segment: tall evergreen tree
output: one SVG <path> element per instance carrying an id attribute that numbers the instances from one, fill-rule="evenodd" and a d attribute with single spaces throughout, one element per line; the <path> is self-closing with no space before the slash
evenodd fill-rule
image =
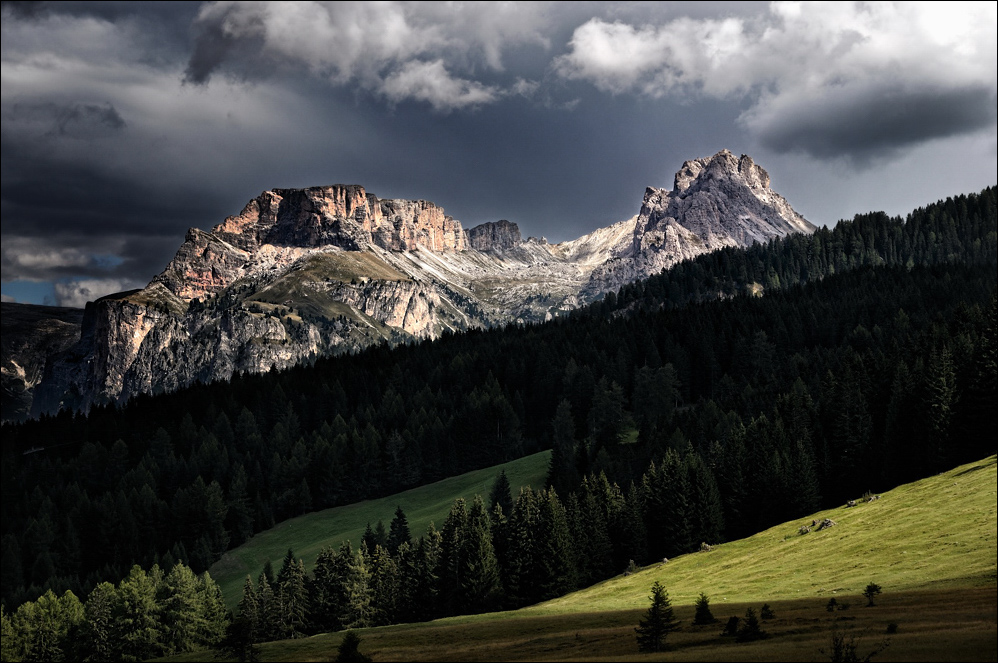
<path id="1" fill-rule="evenodd" d="M 345 628 L 365 628 L 373 625 L 374 617 L 374 609 L 371 582 L 371 574 L 366 561 L 367 556 L 366 550 L 362 544 L 361 550 L 355 552 L 347 571 L 345 586 L 345 595 L 346 601 L 343 614 L 340 620 Z"/>
<path id="2" fill-rule="evenodd" d="M 397 506 L 394 517 L 390 525 L 388 537 L 387 548 L 392 555 L 396 555 L 400 546 L 404 543 L 411 543 L 411 535 L 407 518 L 401 506 Z"/>
<path id="3" fill-rule="evenodd" d="M 489 505 L 490 512 L 494 512 L 496 505 L 501 506 L 503 514 L 510 514 L 513 504 L 510 482 L 503 468 L 497 475 L 490 490 Z"/>
<path id="4" fill-rule="evenodd" d="M 652 584 L 650 597 L 651 605 L 636 629 L 639 650 L 643 652 L 656 652 L 664 650 L 666 646 L 666 638 L 669 633 L 679 628 L 679 622 L 675 617 L 667 592 L 657 580 Z"/>
<path id="5" fill-rule="evenodd" d="M 480 496 L 476 496 L 468 515 L 468 519 L 463 539 L 464 571 L 460 579 L 460 587 L 462 612 L 478 613 L 487 611 L 497 608 L 501 599 L 500 571 L 492 543 L 491 522 L 483 501 Z"/>

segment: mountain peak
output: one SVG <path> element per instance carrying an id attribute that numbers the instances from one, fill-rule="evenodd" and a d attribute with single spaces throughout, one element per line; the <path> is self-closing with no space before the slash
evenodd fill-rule
<path id="1" fill-rule="evenodd" d="M 750 188 L 759 189 L 769 189 L 770 179 L 769 174 L 762 168 L 755 164 L 751 157 L 744 154 L 739 158 L 735 157 L 733 153 L 725 148 L 710 157 L 706 157 L 685 161 L 681 169 L 675 174 L 673 192 L 677 194 L 683 193 L 700 180 L 723 179 L 734 179 Z"/>

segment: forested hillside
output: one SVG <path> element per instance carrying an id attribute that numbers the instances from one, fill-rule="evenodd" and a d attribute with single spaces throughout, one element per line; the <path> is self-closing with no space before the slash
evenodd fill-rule
<path id="1" fill-rule="evenodd" d="M 137 400 L 122 408 L 96 408 L 86 417 L 67 414 L 3 428 L 2 589 L 7 607 L 38 597 L 47 588 L 86 595 L 100 580 L 120 580 L 133 563 L 170 567 L 179 560 L 202 572 L 226 549 L 294 514 L 393 492 L 552 446 L 551 484 L 567 509 L 565 522 L 597 530 L 573 532 L 575 540 L 609 540 L 570 553 L 570 574 L 556 582 L 558 592 L 619 571 L 621 564 L 685 552 L 695 545 L 737 537 L 829 504 L 993 452 L 995 444 L 996 213 L 995 188 L 914 211 L 906 221 L 873 214 L 806 236 L 700 256 L 570 317 L 546 324 L 474 332 L 390 350 L 383 347 L 294 369 Z M 550 579 L 526 584 L 532 592 L 553 590 Z M 512 592 L 516 604 L 542 597 Z M 598 509 L 601 517 L 580 517 L 584 509 Z"/>

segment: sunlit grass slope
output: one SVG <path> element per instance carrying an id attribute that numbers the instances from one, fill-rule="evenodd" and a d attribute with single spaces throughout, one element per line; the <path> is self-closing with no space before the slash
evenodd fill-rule
<path id="1" fill-rule="evenodd" d="M 255 580 L 267 560 L 271 560 L 276 573 L 289 547 L 311 568 L 319 551 L 326 546 L 338 547 L 343 540 L 350 540 L 355 547 L 359 546 L 361 537 L 368 522 L 374 527 L 379 519 L 388 528 L 398 505 L 405 511 L 413 538 L 423 535 L 431 521 L 440 528 L 454 500 L 462 496 L 470 502 L 477 493 L 487 498 L 495 478 L 504 469 L 515 497 L 522 485 L 539 489 L 545 485 L 550 456 L 549 450 L 500 465 L 464 474 L 390 496 L 312 513 L 282 522 L 269 530 L 257 534 L 241 546 L 226 553 L 209 571 L 222 588 L 227 605 L 234 607 L 239 601 L 246 575 L 250 573 Z"/>
<path id="2" fill-rule="evenodd" d="M 618 610 L 644 606 L 649 586 L 657 579 L 667 588 L 675 604 L 692 604 L 700 592 L 707 592 L 716 602 L 788 599 L 811 596 L 830 597 L 838 593 L 858 594 L 872 581 L 894 590 L 921 588 L 951 584 L 995 583 L 998 548 L 996 541 L 996 456 L 892 490 L 875 501 L 821 511 L 810 517 L 782 524 L 750 537 L 677 558 L 528 609 L 537 615 L 593 610 Z M 836 523 L 833 527 L 800 535 L 798 527 L 828 518 Z"/>
<path id="3" fill-rule="evenodd" d="M 361 630 L 362 652 L 381 660 L 826 660 L 833 630 L 859 638 L 861 657 L 883 642 L 888 623 L 900 625 L 877 660 L 995 660 L 998 643 L 998 596 L 996 592 L 996 499 L 998 467 L 995 456 L 889 491 L 873 502 L 823 511 L 801 520 L 785 523 L 747 538 L 660 563 L 548 602 L 516 611 L 450 618 L 433 622 Z M 638 654 L 633 629 L 648 604 L 649 587 L 656 579 L 666 587 L 683 627 L 669 637 L 670 651 L 652 655 Z M 700 591 L 709 594 L 714 615 L 722 620 L 769 602 L 778 616 L 762 625 L 771 638 L 744 645 L 720 636 L 721 625 L 692 626 L 693 603 Z M 343 633 L 331 633 L 305 639 L 263 644 L 262 660 L 332 660 Z M 860 593 L 872 581 L 884 587 L 875 608 L 867 608 Z M 799 535 L 798 526 L 828 517 L 837 523 L 827 530 Z M 832 596 L 852 608 L 828 613 L 824 606 Z"/>

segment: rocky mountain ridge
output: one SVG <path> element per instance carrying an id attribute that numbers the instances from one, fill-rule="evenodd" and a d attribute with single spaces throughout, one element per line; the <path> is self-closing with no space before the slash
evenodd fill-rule
<path id="1" fill-rule="evenodd" d="M 502 219 L 466 230 L 431 201 L 380 199 L 356 184 L 265 191 L 209 232 L 192 228 L 171 263 L 143 289 L 107 297 L 87 305 L 79 344 L 52 357 L 33 395 L 32 414 L 126 399 L 137 394 L 172 390 L 199 381 L 226 379 L 237 373 L 286 368 L 312 357 L 358 349 L 372 343 L 434 338 L 442 333 L 503 323 L 546 320 L 600 297 L 605 292 L 707 251 L 815 229 L 769 186 L 769 175 L 749 158 L 723 150 L 713 156 L 684 162 L 671 190 L 648 187 L 638 215 L 568 242 L 553 245 L 541 238 L 523 238 L 516 224 Z"/>

